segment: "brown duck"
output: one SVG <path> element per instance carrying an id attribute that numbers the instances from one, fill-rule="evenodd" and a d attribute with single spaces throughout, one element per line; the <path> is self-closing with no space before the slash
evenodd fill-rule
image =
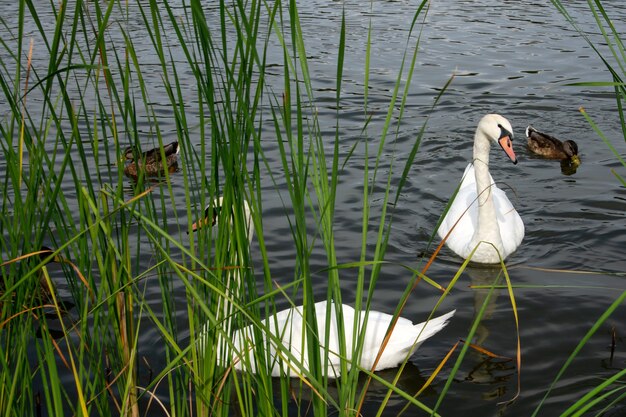
<path id="1" fill-rule="evenodd" d="M 179 146 L 177 141 L 173 142 L 163 146 L 163 152 L 166 160 L 162 160 L 161 150 L 159 147 L 140 153 L 136 147 L 129 147 L 124 152 L 125 159 L 131 161 L 129 164 L 124 167 L 124 174 L 136 180 L 142 174 L 149 177 L 159 176 L 163 175 L 166 170 L 170 173 L 174 173 L 178 168 L 178 163 Z"/>
<path id="2" fill-rule="evenodd" d="M 549 159 L 570 160 L 579 163 L 578 150 L 577 144 L 571 140 L 567 140 L 563 142 L 552 136 L 538 131 L 529 125 L 526 130 L 527 142 L 529 150 L 536 154 Z"/>

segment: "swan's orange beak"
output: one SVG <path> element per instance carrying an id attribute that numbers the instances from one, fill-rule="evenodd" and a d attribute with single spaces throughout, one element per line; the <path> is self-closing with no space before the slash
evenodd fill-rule
<path id="1" fill-rule="evenodd" d="M 508 135 L 503 135 L 498 141 L 498 142 L 507 155 L 514 164 L 517 164 L 517 159 L 512 146 L 512 142 L 510 136 Z"/>

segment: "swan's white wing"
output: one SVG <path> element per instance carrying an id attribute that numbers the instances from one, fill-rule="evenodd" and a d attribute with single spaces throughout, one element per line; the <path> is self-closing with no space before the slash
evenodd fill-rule
<path id="1" fill-rule="evenodd" d="M 525 233 L 523 221 L 518 213 L 515 209 L 504 191 L 494 186 L 493 196 L 500 232 L 505 253 L 501 256 L 506 257 L 515 251 L 522 241 Z"/>
<path id="2" fill-rule="evenodd" d="M 278 350 L 274 342 L 269 343 L 270 357 L 273 361 L 272 376 L 280 376 L 282 367 L 284 373 L 294 376 L 301 375 L 303 371 L 309 369 L 308 357 L 306 324 L 302 306 L 281 311 L 266 320 L 266 324 L 273 334 L 282 341 L 281 346 Z M 322 301 L 315 304 L 315 310 L 320 349 L 320 359 L 324 360 L 327 347 L 328 351 L 328 376 L 338 376 L 340 371 L 339 347 L 339 333 L 337 327 L 337 319 L 334 303 L 331 303 L 329 312 L 330 316 L 327 321 L 327 301 Z M 354 309 L 343 304 L 342 309 L 347 344 L 346 348 L 348 355 L 351 351 L 351 337 L 353 330 Z M 329 324 L 328 341 L 326 339 L 326 324 Z"/>
<path id="3" fill-rule="evenodd" d="M 308 369 L 308 356 L 306 346 L 306 335 L 301 306 L 281 311 L 265 320 L 265 324 L 281 343 L 281 347 L 277 349 L 274 338 L 268 339 L 264 336 L 264 345 L 269 349 L 265 358 L 270 361 L 273 376 L 284 374 L 295 376 L 302 374 L 302 369 Z M 446 326 L 448 320 L 455 311 L 431 320 L 427 323 L 413 325 L 411 321 L 402 317 L 398 319 L 391 337 L 375 369 L 380 370 L 396 366 L 415 350 L 424 341 Z M 325 354 L 324 346 L 328 346 L 328 376 L 338 376 L 340 371 L 339 344 L 335 307 L 331 305 L 330 329 L 328 344 L 325 339 L 327 302 L 323 301 L 315 304 L 318 329 L 320 337 L 320 353 L 322 361 Z M 367 369 L 372 367 L 393 316 L 382 312 L 370 311 L 368 318 L 360 366 Z M 235 369 L 256 372 L 256 360 L 254 355 L 264 354 L 255 350 L 253 327 L 249 325 L 235 332 L 232 339 L 237 357 L 233 357 L 232 365 Z M 343 320 L 345 329 L 347 359 L 351 360 L 355 310 L 350 306 L 342 305 Z"/>
<path id="4" fill-rule="evenodd" d="M 359 366 L 366 368 L 371 368 L 385 337 L 386 332 L 393 317 L 392 315 L 376 311 L 370 311 L 367 317 L 367 324 L 362 324 L 365 317 L 365 312 L 360 313 L 361 322 L 357 324 L 358 328 L 365 329 L 362 351 Z M 409 353 L 417 337 L 417 334 L 411 321 L 401 317 L 397 320 L 394 330 L 385 350 L 377 365 L 378 370 L 394 366 L 401 362 Z M 340 351 L 339 339 L 340 335 L 338 331 L 334 303 L 330 308 L 331 319 L 328 321 L 330 325 L 329 340 L 325 340 L 327 302 L 316 303 L 317 324 L 322 346 L 326 346 L 328 350 L 328 371 L 330 376 L 338 376 L 341 369 L 340 359 L 338 355 Z M 344 304 L 342 308 L 342 321 L 344 328 L 347 360 L 352 360 L 352 350 L 353 339 L 356 338 L 354 322 L 356 313 L 352 307 Z M 323 347 L 321 351 L 322 359 L 325 352 Z"/>
<path id="5" fill-rule="evenodd" d="M 442 239 L 452 230 L 446 241 L 446 244 L 454 253 L 466 259 L 473 248 L 468 248 L 477 227 L 478 211 L 478 206 L 476 200 L 477 195 L 473 163 L 469 163 L 466 168 L 463 176 L 461 185 L 451 205 L 438 230 L 438 235 Z"/>
<path id="6" fill-rule="evenodd" d="M 376 366 L 376 370 L 381 370 L 397 366 L 417 349 L 423 341 L 431 337 L 445 327 L 455 311 L 453 311 L 424 323 L 414 325 L 410 320 L 400 317 L 397 321 L 392 334 Z M 366 333 L 366 338 L 362 353 L 360 364 L 364 369 L 371 369 L 382 345 L 386 331 L 392 319 L 391 315 L 375 311 L 370 311 Z"/>
<path id="7" fill-rule="evenodd" d="M 327 372 L 330 377 L 338 377 L 341 370 L 340 355 L 340 344 L 339 339 L 340 335 L 337 324 L 336 303 L 330 302 L 330 310 L 327 309 L 328 305 L 327 301 L 322 301 L 315 304 L 318 333 L 320 340 L 320 359 L 324 362 L 326 354 L 328 354 L 327 365 Z M 354 316 L 354 308 L 345 305 L 341 305 L 342 321 L 344 329 L 346 348 L 346 354 L 350 360 L 352 350 L 351 346 L 353 330 Z M 326 340 L 327 324 L 331 327 L 328 331 L 328 340 Z M 327 310 L 330 315 L 327 321 Z"/>
<path id="8" fill-rule="evenodd" d="M 424 322 L 414 325 L 415 330 L 419 336 L 418 341 L 420 343 L 433 336 L 445 327 L 452 316 L 455 314 L 456 310 L 453 310 L 445 314 L 432 319 L 426 322 Z"/>
<path id="9" fill-rule="evenodd" d="M 265 352 L 256 350 L 254 326 L 249 325 L 235 331 L 232 338 L 232 342 L 234 346 L 233 359 L 232 363 L 235 369 L 256 372 L 256 365 L 259 358 L 255 358 L 255 355 L 263 355 L 271 370 L 272 377 L 284 374 L 295 376 L 299 373 L 298 367 L 307 367 L 306 340 L 303 344 L 303 325 L 302 306 L 285 309 L 265 319 L 263 323 L 267 328 L 261 331 L 263 335 L 263 344 L 266 348 Z M 267 329 L 274 337 L 266 337 Z M 279 349 L 275 339 L 281 340 Z M 287 361 L 292 356 L 295 360 Z"/>
<path id="10" fill-rule="evenodd" d="M 393 317 L 392 315 L 377 311 L 370 311 L 368 317 L 361 362 L 368 362 L 369 359 L 372 359 L 372 363 L 375 356 L 383 342 L 386 332 Z M 409 327 L 412 327 L 412 323 L 410 320 L 400 317 L 398 319 L 392 337 L 396 332 L 401 333 Z M 364 317 L 364 312 L 361 313 Z"/>

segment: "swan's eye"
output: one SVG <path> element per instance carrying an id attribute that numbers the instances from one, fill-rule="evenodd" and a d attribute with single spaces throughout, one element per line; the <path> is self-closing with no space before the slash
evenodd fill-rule
<path id="1" fill-rule="evenodd" d="M 496 125 L 500 128 L 500 134 L 499 139 L 508 136 L 511 141 L 513 140 L 513 133 L 511 132 L 506 128 L 500 124 Z"/>

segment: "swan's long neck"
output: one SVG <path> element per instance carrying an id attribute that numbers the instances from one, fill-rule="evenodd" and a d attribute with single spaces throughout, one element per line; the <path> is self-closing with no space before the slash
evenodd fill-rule
<path id="1" fill-rule="evenodd" d="M 241 277 L 242 271 L 239 269 L 245 268 L 244 261 L 246 257 L 243 251 L 248 251 L 252 241 L 254 230 L 254 224 L 252 220 L 251 212 L 248 204 L 244 199 L 243 208 L 243 219 L 247 236 L 247 246 L 229 244 L 229 249 L 236 251 L 230 260 L 232 264 L 233 269 L 225 274 L 226 279 L 225 290 L 227 297 L 223 298 L 223 305 L 222 307 L 225 321 L 225 325 L 224 329 L 226 334 L 230 334 L 232 330 L 232 317 L 235 312 L 235 308 L 231 305 L 230 298 L 233 290 L 237 293 L 240 291 L 243 284 Z M 236 238 L 234 232 L 230 237 Z M 230 227 L 234 226 L 231 222 Z M 234 211 L 232 216 L 235 216 Z"/>
<path id="2" fill-rule="evenodd" d="M 490 141 L 487 137 L 481 130 L 477 130 L 475 137 L 473 154 L 474 162 L 474 168 L 478 198 L 476 204 L 478 204 L 478 219 L 477 226 L 472 241 L 472 247 L 481 241 L 492 242 L 500 251 L 502 247 L 501 238 L 494 201 L 492 197 L 493 193 L 492 189 L 491 178 L 489 172 L 489 161 Z M 491 247 L 486 249 L 493 250 Z"/>
<path id="3" fill-rule="evenodd" d="M 493 201 L 491 197 L 491 183 L 489 171 L 489 159 L 490 143 L 488 138 L 481 131 L 477 131 L 475 135 L 473 154 L 473 159 L 475 174 L 479 207 L 483 207 L 487 204 L 493 208 Z"/>

